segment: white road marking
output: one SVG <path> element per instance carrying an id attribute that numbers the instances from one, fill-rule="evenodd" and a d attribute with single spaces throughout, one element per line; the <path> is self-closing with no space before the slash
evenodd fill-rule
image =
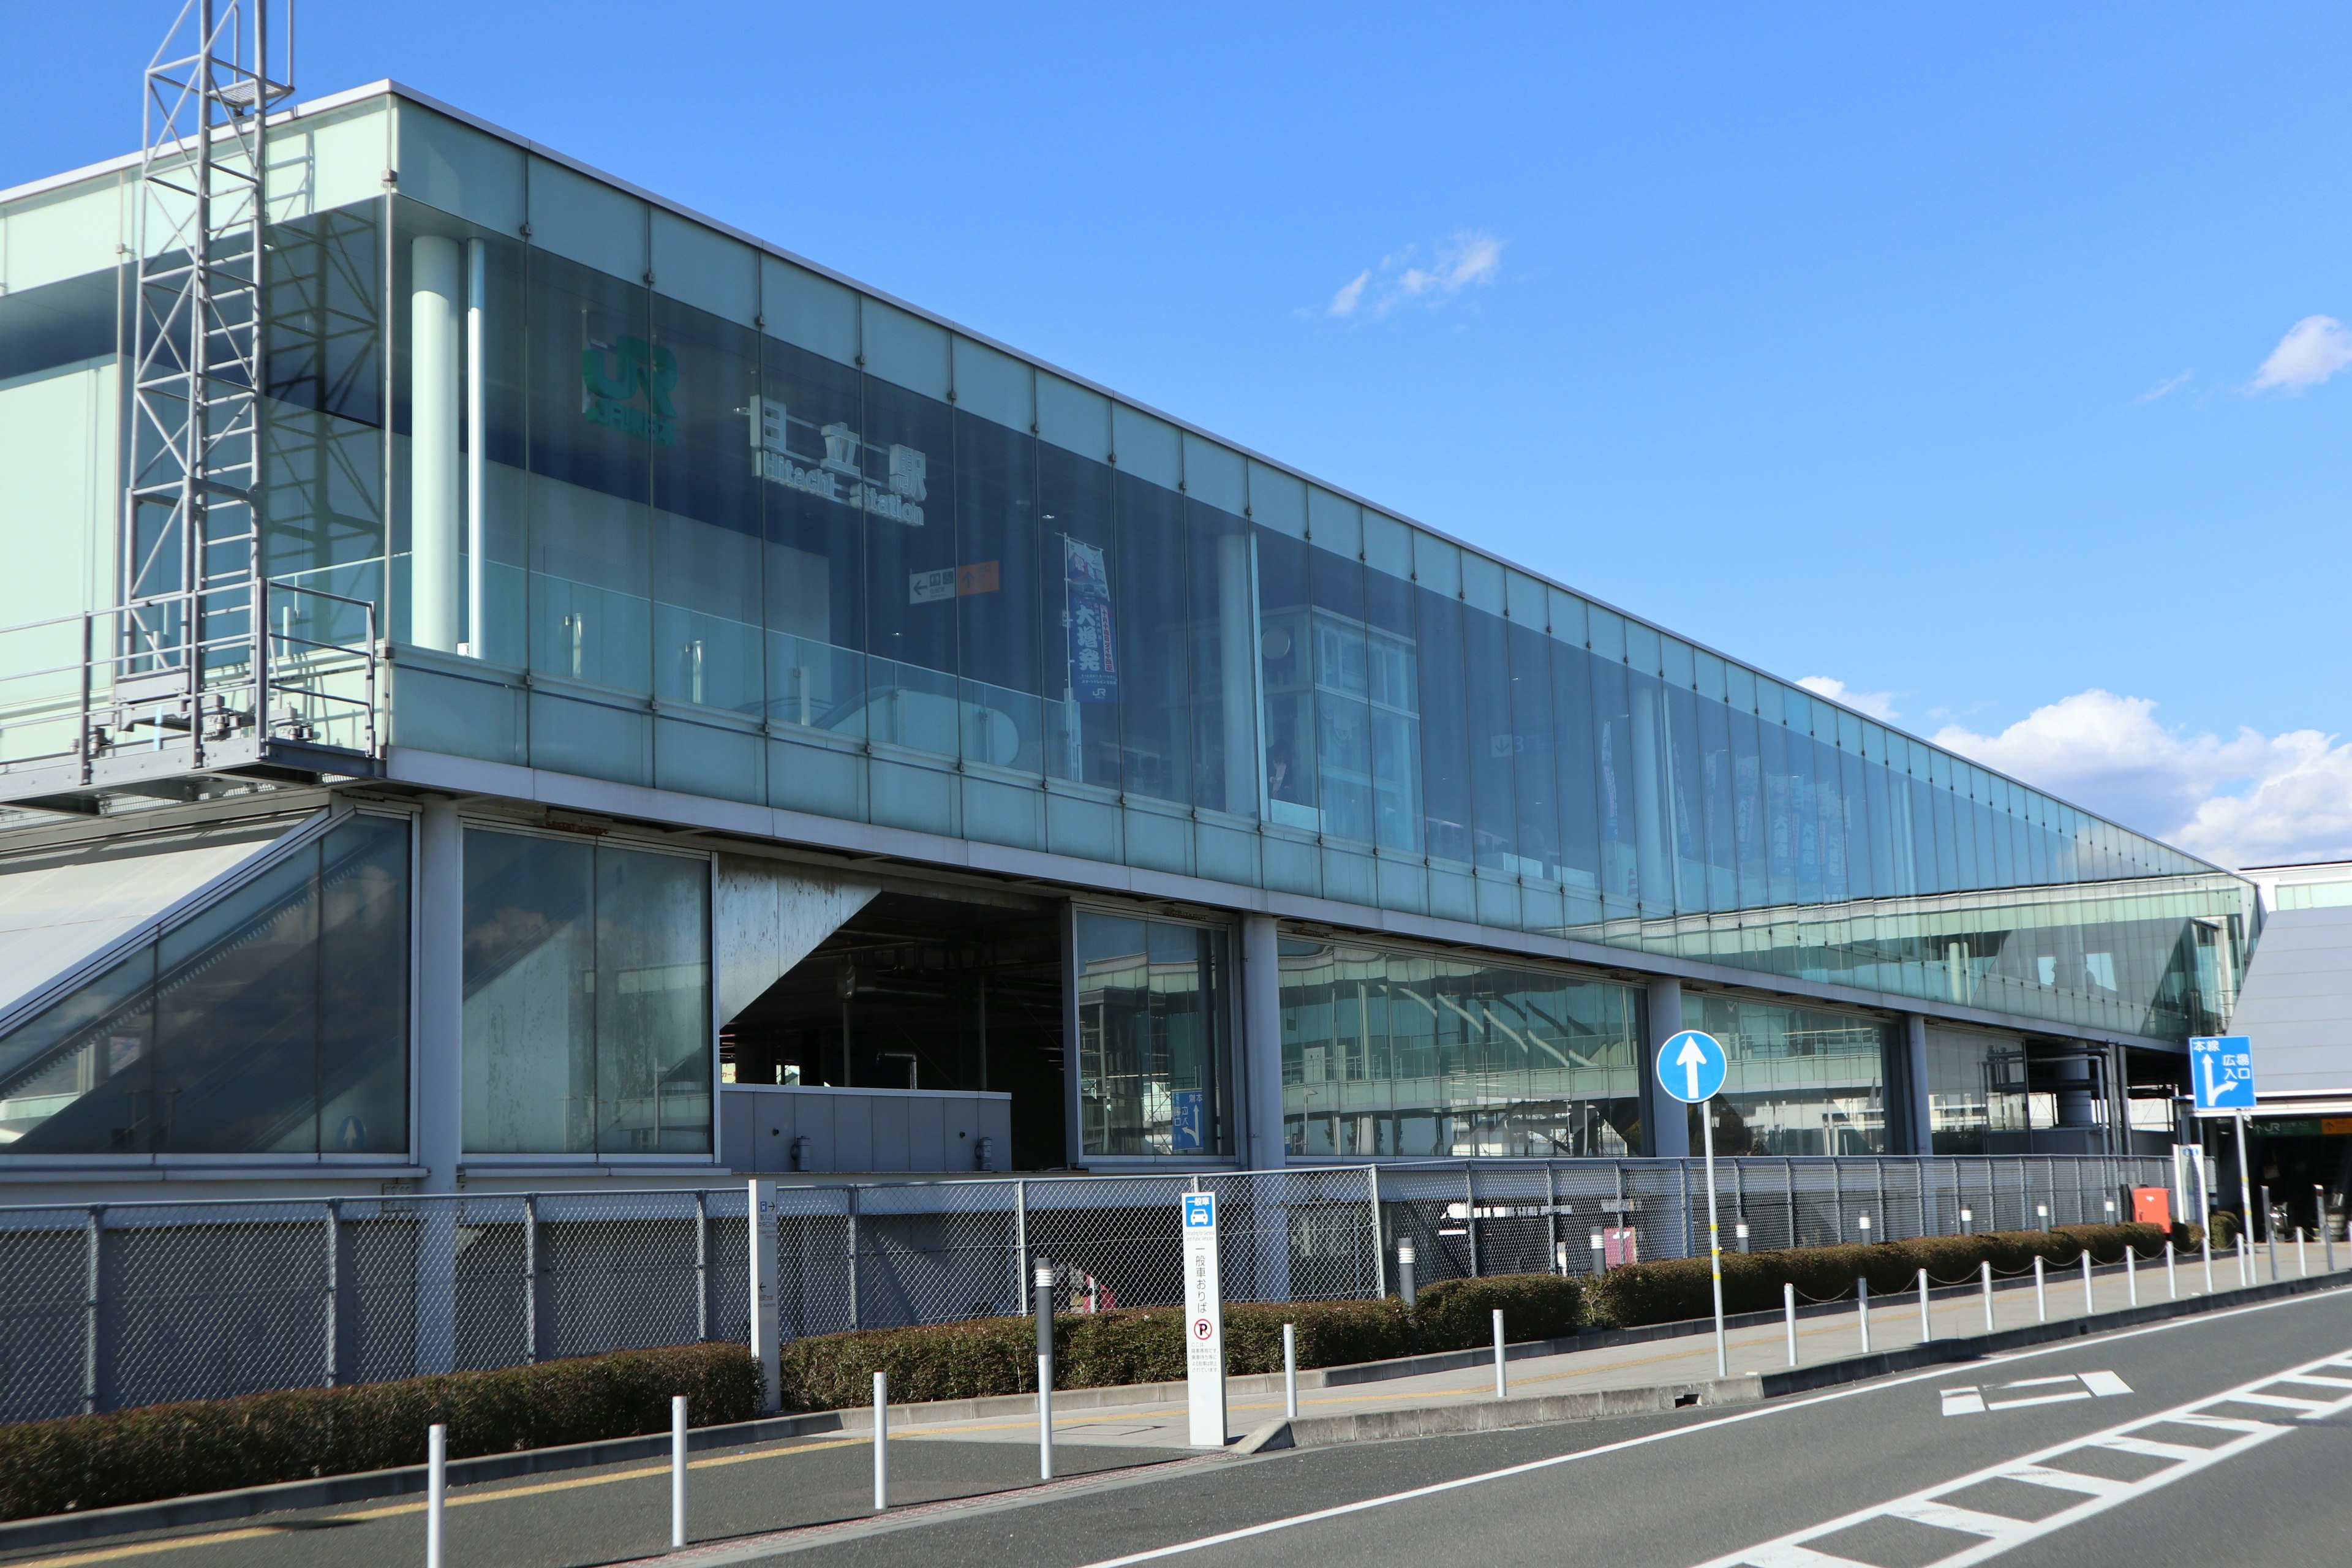
<path id="1" fill-rule="evenodd" d="M 2352 1410 L 2352 1394 L 2330 1405 L 2264 1394 L 2269 1385 L 2298 1379 L 2318 1367 L 2342 1364 L 2339 1355 L 2305 1364 L 2083 1437 L 2075 1438 L 1710 1561 L 1700 1568 L 1777 1568 L 1800 1562 L 1817 1568 L 1845 1562 L 1811 1544 L 1876 1519 L 1902 1519 L 1946 1531 L 1956 1538 L 1951 1551 L 1921 1568 L 1967 1568 L 2095 1515 L 2129 1499 L 2154 1492 L 2294 1430 L 2292 1423 L 2213 1415 L 2211 1408 L 2234 1404 L 2297 1408 L 2300 1422 Z M 1998 1479 L 2021 1479 L 2086 1493 L 2084 1500 L 2036 1521 L 1947 1504 L 1941 1500 Z M 2103 1482 L 2046 1463 L 2091 1447 L 2118 1450 L 2166 1461 L 2165 1467 L 2130 1482 Z M 2227 1439 L 2209 1448 L 2138 1436 L 2147 1429 L 2186 1425 L 2227 1432 Z"/>
<path id="2" fill-rule="evenodd" d="M 1995 1385 L 1974 1385 L 1941 1391 L 1942 1413 L 1947 1417 L 2127 1394 L 2134 1392 L 2119 1375 L 2105 1370 L 2076 1374 L 2021 1380 Z M 2002 1399 L 1992 1396 L 2014 1390 L 2063 1387 L 2064 1391 Z"/>
<path id="3" fill-rule="evenodd" d="M 1096 1562 L 1081 1568 L 1124 1568 L 1384 1507 L 1706 1432 L 1932 1380 L 1947 1373 L 1939 1369 L 1838 1389 L 1622 1441 L 1284 1518 Z M 2100 1337 L 2110 1343 L 2309 1303 L 2338 1300 L 2338 1292 L 2330 1290 L 2177 1319 Z M 1988 1358 L 1990 1363 L 2014 1363 L 2082 1351 L 2082 1343 L 2062 1343 Z M 2352 1349 L 2336 1358 L 2315 1364 L 2352 1372 Z M 1787 1558 L 1788 1563 L 1835 1563 L 1824 1554 L 1807 1552 Z"/>

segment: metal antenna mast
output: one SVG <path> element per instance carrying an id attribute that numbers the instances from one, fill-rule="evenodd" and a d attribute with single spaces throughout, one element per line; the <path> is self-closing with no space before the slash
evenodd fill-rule
<path id="1" fill-rule="evenodd" d="M 257 682 L 265 659 L 258 542 L 265 464 L 261 398 L 266 386 L 266 123 L 270 108 L 292 92 L 292 0 L 187 0 L 145 73 L 132 340 L 130 468 L 122 521 L 120 675 L 160 696 L 163 686 L 176 688 L 197 766 L 207 739 L 226 738 L 226 715 L 207 712 L 207 688 Z"/>

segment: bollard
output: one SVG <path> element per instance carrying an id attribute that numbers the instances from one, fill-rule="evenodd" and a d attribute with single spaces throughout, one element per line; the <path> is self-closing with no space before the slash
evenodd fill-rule
<path id="1" fill-rule="evenodd" d="M 1568 1244 L 1564 1241 L 1555 1241 L 1554 1246 L 1554 1258 L 1556 1273 L 1563 1277 L 1570 1275 Z"/>
<path id="2" fill-rule="evenodd" d="M 1929 1342 L 1933 1339 L 1930 1310 L 1929 1281 L 1927 1270 L 1923 1267 L 1917 1270 L 1917 1285 L 1921 1342 Z"/>
<path id="3" fill-rule="evenodd" d="M 1592 1273 L 1597 1277 L 1606 1273 L 1605 1243 L 1602 1230 L 1596 1228 L 1590 1233 L 1590 1244 L 1592 1254 Z"/>
<path id="4" fill-rule="evenodd" d="M 1735 1236 L 1738 1250 L 1744 1254 L 1750 1252 L 1750 1232 L 1747 1222 L 1741 1221 L 1735 1224 Z"/>
<path id="5" fill-rule="evenodd" d="M 2210 1227 L 2200 1237 L 2200 1246 L 2203 1266 L 2205 1293 L 2209 1296 L 2214 1292 Z"/>
<path id="6" fill-rule="evenodd" d="M 2127 1305 L 2136 1308 L 2138 1304 L 2136 1270 L 2136 1247 L 2127 1242 L 2124 1250 L 2124 1258 L 2127 1287 Z"/>
<path id="7" fill-rule="evenodd" d="M 2082 1275 L 2085 1316 L 2095 1315 L 2095 1302 L 2093 1274 L 2094 1265 L 2092 1249 L 2085 1244 L 2081 1257 Z"/>
<path id="8" fill-rule="evenodd" d="M 428 1490 L 426 1509 L 426 1568 L 443 1568 L 445 1558 L 445 1522 L 446 1498 L 446 1427 L 436 1423 L 428 1427 Z"/>
<path id="9" fill-rule="evenodd" d="M 1995 1327 L 1995 1300 L 1991 1269 L 1989 1259 L 1980 1261 L 1980 1274 L 1985 1327 L 1987 1332 L 1992 1332 Z"/>
<path id="10" fill-rule="evenodd" d="M 1504 1314 L 1502 1309 L 1495 1309 L 1492 1314 L 1495 1394 L 1498 1401 L 1507 1397 Z"/>
<path id="11" fill-rule="evenodd" d="M 2294 1247 L 2297 1262 L 2299 1278 L 2308 1278 L 2308 1268 L 2303 1227 L 2297 1226 L 2294 1230 Z"/>
<path id="12" fill-rule="evenodd" d="M 2038 1321 L 2047 1322 L 2047 1312 L 2044 1262 L 2037 1254 L 2033 1259 L 2033 1269 Z"/>
<path id="13" fill-rule="evenodd" d="M 1052 1297 L 1054 1278 L 1051 1264 L 1041 1260 L 1034 1270 L 1034 1285 L 1037 1324 L 1038 1432 L 1041 1479 L 1055 1479 L 1052 1415 L 1052 1390 L 1054 1378 Z"/>
<path id="14" fill-rule="evenodd" d="M 2164 1259 L 2168 1288 L 2168 1300 L 2178 1300 L 2177 1266 L 2175 1246 L 2168 1238 L 2164 1245 Z"/>
<path id="15" fill-rule="evenodd" d="M 1397 1244 L 1399 1285 L 1402 1300 L 1408 1312 L 1414 1308 L 1416 1301 L 1416 1254 L 1414 1245 L 1409 1240 L 1401 1239 Z"/>
<path id="16" fill-rule="evenodd" d="M 2274 1283 L 2280 1277 L 2277 1253 L 2277 1237 L 2274 1226 L 2265 1224 L 2266 1233 L 2265 1245 L 2270 1278 Z"/>
<path id="17" fill-rule="evenodd" d="M 1297 1350 L 1295 1324 L 1286 1322 L 1283 1326 L 1286 1417 L 1296 1421 L 1298 1415 Z"/>
<path id="18" fill-rule="evenodd" d="M 2254 1271 L 2250 1240 L 2242 1232 L 2238 1238 L 2237 1250 L 2241 1288 L 2251 1288 L 2254 1281 Z"/>
<path id="19" fill-rule="evenodd" d="M 2036 1204 L 2035 1208 L 2036 1218 L 2041 1221 L 2041 1228 L 2046 1231 L 2050 1228 L 2048 1222 L 2049 1209 L 2047 1204 Z"/>
<path id="20" fill-rule="evenodd" d="M 1969 1226 L 1973 1218 L 1972 1210 L 1969 1206 L 1962 1206 L 1958 1212 L 1961 1236 L 1969 1235 Z"/>
<path id="21" fill-rule="evenodd" d="M 688 1396 L 678 1395 L 672 1399 L 670 1545 L 675 1549 L 687 1546 L 688 1420 Z"/>
<path id="22" fill-rule="evenodd" d="M 1788 1365 L 1793 1368 L 1799 1364 L 1796 1318 L 1795 1295 L 1793 1283 L 1784 1283 L 1783 1289 L 1786 1342 Z"/>
<path id="23" fill-rule="evenodd" d="M 873 1419 L 872 1465 L 873 1472 L 873 1508 L 876 1512 L 887 1511 L 887 1384 L 886 1372 L 877 1372 L 872 1374 Z"/>
<path id="24" fill-rule="evenodd" d="M 1868 1354 L 1871 1351 L 1870 1325 L 1866 1279 L 1857 1279 L 1857 1283 L 1858 1321 L 1862 1353 Z"/>

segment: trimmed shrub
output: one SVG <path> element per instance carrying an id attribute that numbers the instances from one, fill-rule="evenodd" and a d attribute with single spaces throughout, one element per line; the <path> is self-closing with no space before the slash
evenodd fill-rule
<path id="1" fill-rule="evenodd" d="M 2037 1254 L 2048 1264 L 2074 1265 L 2087 1247 L 2097 1263 L 2118 1263 L 2127 1243 L 2144 1257 L 2158 1254 L 2168 1235 L 2163 1226 L 2135 1223 L 1824 1247 L 1724 1255 L 1724 1301 L 1727 1313 L 1775 1310 L 1780 1307 L 1782 1284 L 1793 1282 L 1801 1297 L 1828 1300 L 1851 1292 L 1855 1279 L 1866 1279 L 1874 1294 L 1891 1294 L 1915 1287 L 1916 1270 L 1924 1267 L 1937 1284 L 1963 1283 L 1988 1259 L 1998 1275 L 2027 1270 Z M 1712 1311 L 1709 1264 L 1704 1257 L 1633 1264 L 1615 1268 L 1588 1284 L 1592 1321 L 1628 1328 L 1705 1317 Z"/>
<path id="2" fill-rule="evenodd" d="M 684 1394 L 698 1426 L 751 1419 L 760 1403 L 759 1369 L 741 1345 L 712 1343 L 606 1354 L 493 1371 L 432 1376 L 344 1388 L 278 1391 L 210 1402 L 173 1404 L 0 1426 L 0 1519 L 18 1519 L 423 1463 L 429 1425 L 445 1424 L 451 1458 L 666 1431 L 671 1397 Z"/>
<path id="3" fill-rule="evenodd" d="M 1578 1279 L 1546 1274 L 1523 1274 L 1438 1281 L 1419 1292 L 1413 1320 L 1423 1352 L 1479 1347 L 1492 1343 L 1492 1310 L 1503 1310 L 1507 1337 L 1515 1342 L 1559 1338 L 1578 1332 L 1585 1319 L 1585 1292 Z"/>

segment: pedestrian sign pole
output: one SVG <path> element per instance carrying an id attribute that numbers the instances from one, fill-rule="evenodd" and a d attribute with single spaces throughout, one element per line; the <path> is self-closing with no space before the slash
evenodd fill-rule
<path id="1" fill-rule="evenodd" d="M 1223 1449 L 1227 1439 L 1222 1311 L 1215 1194 L 1205 1192 L 1182 1194 L 1181 1205 L 1190 1446 Z"/>
<path id="2" fill-rule="evenodd" d="M 1722 1266 L 1710 1101 L 1722 1088 L 1727 1073 L 1727 1058 L 1720 1042 L 1704 1032 L 1687 1029 L 1670 1037 L 1660 1049 L 1655 1068 L 1660 1084 L 1675 1100 L 1701 1106 L 1716 1352 L 1718 1377 L 1728 1376 L 1723 1300 Z"/>

